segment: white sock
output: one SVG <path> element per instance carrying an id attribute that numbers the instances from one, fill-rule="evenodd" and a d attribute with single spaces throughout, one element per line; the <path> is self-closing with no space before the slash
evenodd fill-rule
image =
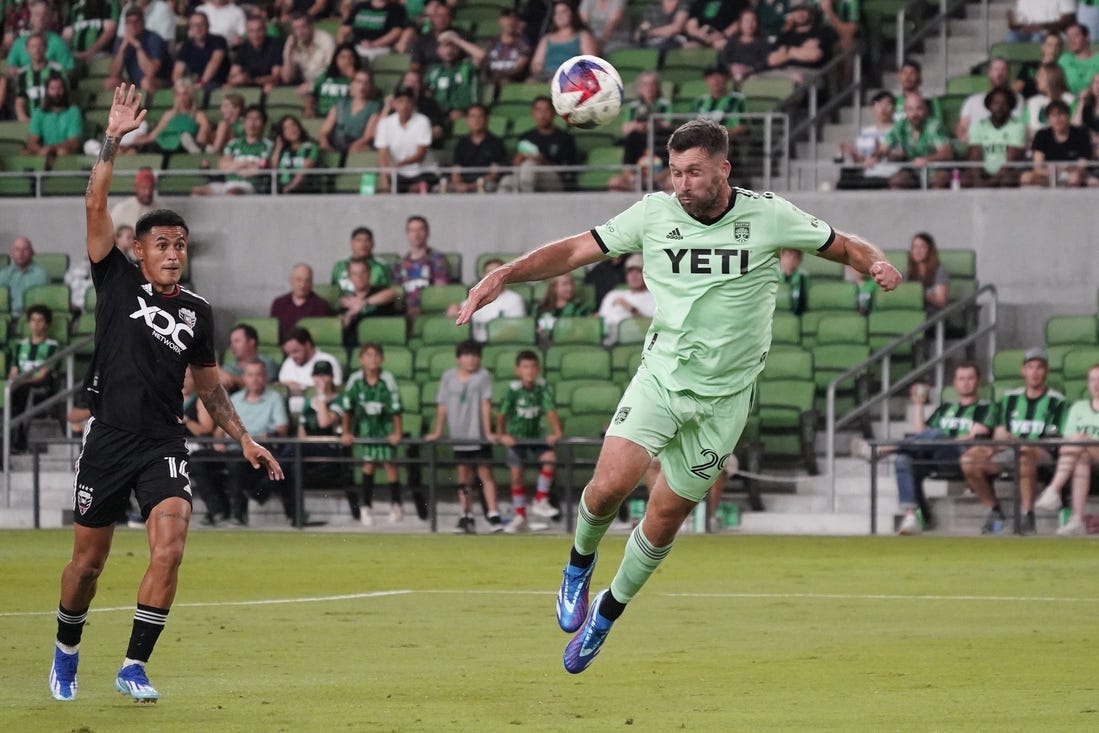
<path id="1" fill-rule="evenodd" d="M 146 667 L 146 662 L 132 659 L 127 657 L 123 660 L 122 667 L 124 668 L 131 665 L 136 664 L 142 667 Z"/>
<path id="2" fill-rule="evenodd" d="M 71 646 L 63 644 L 57 640 L 56 647 L 64 653 L 67 654 L 76 654 L 79 648 L 79 645 L 75 645 Z"/>

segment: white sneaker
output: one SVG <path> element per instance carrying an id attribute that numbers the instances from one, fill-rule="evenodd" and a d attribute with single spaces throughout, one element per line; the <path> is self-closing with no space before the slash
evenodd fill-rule
<path id="1" fill-rule="evenodd" d="M 1078 515 L 1074 514 L 1066 524 L 1059 528 L 1056 533 L 1059 536 L 1075 536 L 1087 534 L 1087 529 L 1085 524 Z"/>
<path id="2" fill-rule="evenodd" d="M 548 499 L 541 499 L 535 501 L 532 507 L 533 514 L 550 519 L 554 519 L 560 516 L 560 510 L 549 503 Z"/>
<path id="3" fill-rule="evenodd" d="M 868 462 L 871 460 L 871 445 L 861 436 L 857 435 L 852 437 L 849 443 L 849 452 L 852 457 L 860 458 Z"/>
<path id="4" fill-rule="evenodd" d="M 902 535 L 916 535 L 922 533 L 922 528 L 914 512 L 910 512 L 905 514 L 903 519 L 897 530 L 897 534 Z"/>
<path id="5" fill-rule="evenodd" d="M 374 521 L 371 512 L 371 507 L 364 506 L 360 508 L 360 520 L 363 526 L 369 528 L 374 527 Z"/>
<path id="6" fill-rule="evenodd" d="M 527 524 L 529 531 L 534 532 L 546 531 L 550 528 L 549 524 L 545 522 L 533 521 L 529 521 Z"/>
<path id="7" fill-rule="evenodd" d="M 516 534 L 529 532 L 530 528 L 526 519 L 526 518 L 520 515 L 515 515 L 511 521 L 505 526 L 503 531 L 507 534 Z"/>
<path id="8" fill-rule="evenodd" d="M 401 522 L 403 518 L 403 507 L 399 504 L 393 503 L 391 506 L 389 516 L 389 523 L 394 524 Z"/>
<path id="9" fill-rule="evenodd" d="M 1035 502 L 1035 509 L 1039 510 L 1045 513 L 1056 514 L 1062 507 L 1062 498 L 1060 490 L 1053 490 L 1052 487 L 1046 487 Z"/>

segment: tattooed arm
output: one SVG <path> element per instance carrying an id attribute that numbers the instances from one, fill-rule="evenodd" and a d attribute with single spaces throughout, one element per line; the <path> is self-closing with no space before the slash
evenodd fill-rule
<path id="1" fill-rule="evenodd" d="M 217 366 L 203 367 L 192 365 L 191 369 L 197 393 L 214 422 L 227 436 L 240 443 L 244 456 L 254 468 L 265 467 L 271 480 L 282 480 L 284 476 L 280 465 L 268 450 L 256 442 L 247 431 L 220 381 Z"/>
<path id="2" fill-rule="evenodd" d="M 142 95 L 135 92 L 133 85 L 116 87 L 113 103 L 109 113 L 106 135 L 98 158 L 93 167 L 86 192 L 87 248 L 90 260 L 94 263 L 101 261 L 109 254 L 114 245 L 114 227 L 107 208 L 107 198 L 113 172 L 113 164 L 121 137 L 139 126 L 146 116 L 146 110 L 139 110 Z"/>

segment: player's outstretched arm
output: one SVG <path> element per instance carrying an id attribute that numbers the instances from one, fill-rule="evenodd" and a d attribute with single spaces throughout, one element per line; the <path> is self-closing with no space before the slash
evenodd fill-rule
<path id="1" fill-rule="evenodd" d="M 146 110 L 140 110 L 141 96 L 132 85 L 121 85 L 115 89 L 113 102 L 109 114 L 105 138 L 98 158 L 92 169 L 86 194 L 87 248 L 90 260 L 94 263 L 103 260 L 110 252 L 114 245 L 114 228 L 107 206 L 107 201 L 113 170 L 114 159 L 122 137 L 139 126 L 146 116 Z"/>
<path id="2" fill-rule="evenodd" d="M 283 470 L 278 462 L 268 450 L 256 442 L 248 433 L 220 381 L 217 366 L 201 367 L 192 365 L 191 369 L 197 393 L 216 425 L 222 429 L 227 436 L 240 443 L 245 458 L 255 470 L 262 466 L 266 469 L 271 480 L 282 480 L 284 476 Z"/>
<path id="3" fill-rule="evenodd" d="M 491 272 L 472 288 L 466 301 L 457 318 L 457 325 L 468 323 L 475 312 L 498 297 L 506 284 L 542 280 L 565 273 L 607 257 L 590 231 L 544 245 Z"/>
<path id="4" fill-rule="evenodd" d="M 858 271 L 871 276 L 883 290 L 890 291 L 896 288 L 903 279 L 898 270 L 890 264 L 884 254 L 879 248 L 854 234 L 845 233 L 835 230 L 835 236 L 831 245 L 820 254 L 827 259 L 849 265 Z"/>

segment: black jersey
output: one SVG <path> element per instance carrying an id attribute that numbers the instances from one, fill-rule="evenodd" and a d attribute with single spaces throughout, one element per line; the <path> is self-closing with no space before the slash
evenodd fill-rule
<path id="1" fill-rule="evenodd" d="M 174 437 L 184 434 L 182 385 L 187 365 L 215 366 L 212 308 L 205 299 L 181 287 L 172 295 L 160 295 L 118 248 L 113 248 L 106 258 L 91 265 L 92 280 L 97 292 L 95 347 L 85 382 L 92 414 L 103 423 L 114 428 L 148 437 Z"/>

